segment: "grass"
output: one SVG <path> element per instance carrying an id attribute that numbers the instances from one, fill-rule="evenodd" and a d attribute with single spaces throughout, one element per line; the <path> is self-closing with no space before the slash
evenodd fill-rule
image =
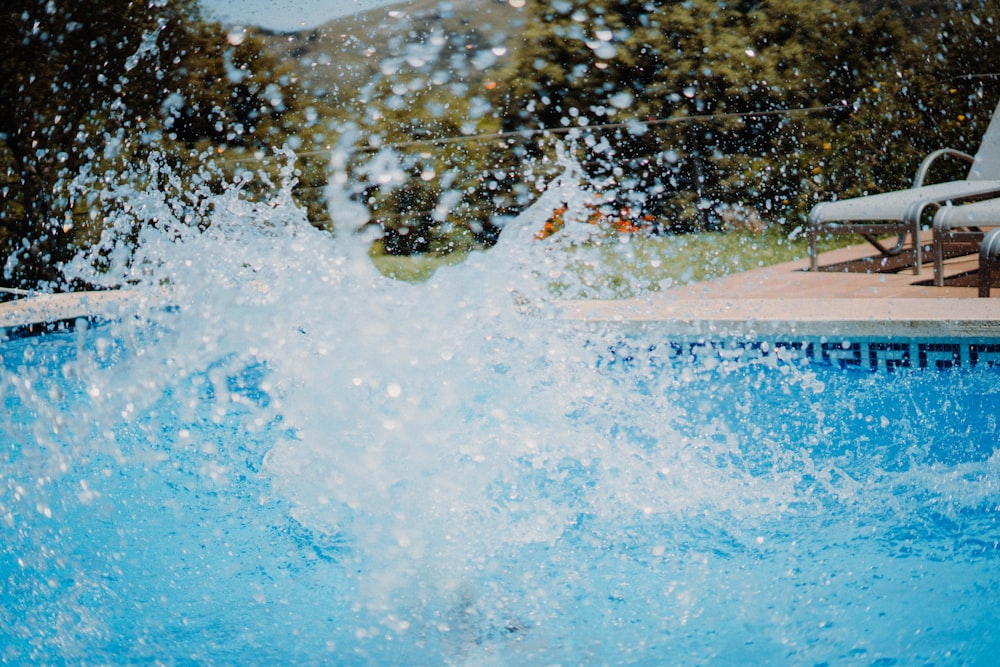
<path id="1" fill-rule="evenodd" d="M 407 256 L 398 256 L 382 253 L 375 246 L 369 255 L 377 268 L 384 276 L 407 282 L 422 282 L 430 278 L 439 267 L 462 263 L 469 254 L 464 251 L 458 251 L 446 254 L 418 254 Z"/>
<path id="2" fill-rule="evenodd" d="M 791 239 L 782 231 L 771 231 L 764 233 L 740 232 L 650 236 L 635 234 L 612 234 L 592 239 L 586 243 L 559 246 L 558 252 L 564 256 L 547 271 L 554 293 L 572 298 L 626 298 L 675 286 L 689 284 L 761 267 L 802 259 L 808 256 L 808 242 L 804 235 Z M 401 257 L 372 252 L 372 259 L 379 271 L 388 277 L 410 282 L 427 280 L 440 266 L 462 263 L 468 253 Z M 819 244 L 822 251 L 845 245 L 845 236 Z"/>

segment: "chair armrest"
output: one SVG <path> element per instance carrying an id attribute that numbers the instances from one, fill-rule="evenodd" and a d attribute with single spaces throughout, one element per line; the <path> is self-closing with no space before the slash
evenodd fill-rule
<path id="1" fill-rule="evenodd" d="M 945 148 L 936 150 L 925 157 L 918 170 L 914 180 L 913 187 L 921 187 L 932 164 L 938 158 L 944 156 L 956 157 L 970 163 L 974 162 L 974 156 L 968 154 L 954 149 Z"/>

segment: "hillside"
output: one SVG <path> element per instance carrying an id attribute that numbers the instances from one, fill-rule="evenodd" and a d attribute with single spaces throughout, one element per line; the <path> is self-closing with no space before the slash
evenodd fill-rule
<path id="1" fill-rule="evenodd" d="M 280 61 L 291 65 L 307 91 L 333 106 L 355 100 L 359 90 L 381 73 L 389 74 L 402 64 L 427 72 L 445 73 L 450 79 L 476 83 L 483 78 L 486 71 L 504 63 L 518 48 L 520 34 L 527 19 L 521 0 L 410 0 L 385 7 L 334 20 L 310 30 L 290 33 L 263 33 L 271 53 Z M 939 29 L 938 17 L 952 4 L 949 0 L 872 0 L 865 4 L 869 12 L 889 11 L 903 19 L 915 33 Z"/>
<path id="2" fill-rule="evenodd" d="M 354 99 L 359 89 L 380 74 L 389 74 L 402 66 L 447 76 L 452 80 L 475 81 L 487 70 L 503 62 L 516 48 L 516 37 L 524 23 L 523 10 L 512 7 L 506 0 L 414 0 L 331 21 L 314 29 L 295 33 L 266 35 L 269 50 L 281 61 L 293 64 L 305 89 L 332 105 Z"/>

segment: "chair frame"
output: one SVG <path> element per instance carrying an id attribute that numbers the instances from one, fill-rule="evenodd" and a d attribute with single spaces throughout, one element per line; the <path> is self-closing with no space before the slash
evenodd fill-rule
<path id="1" fill-rule="evenodd" d="M 808 219 L 810 270 L 818 272 L 818 239 L 821 234 L 853 234 L 862 236 L 884 256 L 893 257 L 903 252 L 909 235 L 914 252 L 913 274 L 920 275 L 923 262 L 924 245 L 920 240 L 924 214 L 954 204 L 965 204 L 1000 196 L 1000 104 L 997 104 L 976 156 L 951 148 L 941 148 L 930 153 L 921 162 L 910 189 L 819 203 L 811 209 Z M 983 238 L 981 230 L 958 224 L 938 226 L 935 221 L 935 233 L 932 245 L 935 273 L 934 284 L 943 284 L 943 264 L 945 247 L 965 244 L 975 252 L 973 245 Z M 966 179 L 931 184 L 925 182 L 935 161 L 943 157 L 955 158 L 972 164 Z M 876 237 L 894 234 L 898 237 L 890 248 Z"/>
<path id="2" fill-rule="evenodd" d="M 980 254 L 980 291 L 985 287 L 986 291 L 985 297 L 989 295 L 990 269 L 1000 257 L 1000 197 L 988 200 L 956 206 L 942 206 L 936 213 L 934 219 L 934 252 L 935 286 L 944 286 L 944 269 L 945 249 L 951 247 L 957 248 L 955 255 Z"/>
<path id="3" fill-rule="evenodd" d="M 966 206 L 941 206 L 935 215 L 933 225 L 933 244 L 934 286 L 944 286 L 944 262 L 947 248 L 954 248 L 958 250 L 957 255 L 973 254 L 980 251 L 987 233 L 983 228 L 1000 226 L 1000 213 L 995 221 L 977 221 L 963 220 L 963 210 Z"/>
<path id="4" fill-rule="evenodd" d="M 901 219 L 893 221 L 832 222 L 822 219 L 823 203 L 814 206 L 809 217 L 809 237 L 810 271 L 818 271 L 818 239 L 821 234 L 853 234 L 862 236 L 885 256 L 898 256 L 905 247 L 909 235 L 915 253 L 913 271 L 914 275 L 920 275 L 923 262 L 924 244 L 919 242 L 924 212 L 935 210 L 951 202 L 967 203 L 1000 196 L 1000 185 L 990 188 L 959 197 L 948 197 L 916 196 L 906 209 Z M 927 176 L 934 162 L 943 157 L 953 157 L 973 164 L 976 157 L 955 149 L 944 148 L 936 150 L 925 157 L 918 169 L 911 190 L 916 190 L 924 187 Z M 949 230 L 940 243 L 932 240 L 932 248 L 935 260 L 935 284 L 938 284 L 938 267 L 943 264 L 943 248 L 945 243 L 968 242 L 962 232 Z M 875 236 L 897 234 L 897 239 L 893 247 L 886 247 Z"/>

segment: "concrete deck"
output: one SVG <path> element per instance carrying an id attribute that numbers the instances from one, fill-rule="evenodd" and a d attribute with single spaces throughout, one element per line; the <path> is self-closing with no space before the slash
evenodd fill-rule
<path id="1" fill-rule="evenodd" d="M 859 271 L 857 262 L 874 254 L 870 245 L 864 244 L 821 254 L 819 272 L 808 272 L 808 259 L 757 269 L 698 284 L 666 290 L 652 296 L 626 300 L 568 302 L 560 308 L 563 319 L 585 323 L 604 324 L 618 322 L 632 328 L 640 326 L 670 335 L 699 336 L 752 336 L 765 335 L 823 337 L 935 338 L 1000 339 L 1000 298 L 977 298 L 977 254 L 954 258 L 946 261 L 946 287 L 932 286 L 933 267 L 926 263 L 918 277 L 909 268 L 893 273 L 867 273 Z M 152 307 L 134 292 L 123 291 L 44 295 L 0 303 L 0 332 L 84 317 L 115 317 L 138 307 Z M 853 272 L 828 270 L 854 261 Z"/>
<path id="2" fill-rule="evenodd" d="M 920 275 L 914 275 L 910 267 L 894 273 L 859 273 L 858 260 L 874 255 L 872 246 L 865 244 L 821 254 L 819 272 L 808 272 L 808 258 L 679 288 L 669 289 L 649 297 L 615 301 L 578 301 L 567 305 L 562 313 L 568 319 L 587 322 L 627 322 L 634 326 L 639 323 L 666 333 L 701 336 L 716 335 L 750 335 L 855 336 L 953 338 L 1000 338 L 1000 298 L 977 298 L 978 254 L 948 259 L 945 264 L 946 286 L 932 286 L 933 268 L 930 263 L 923 264 Z M 853 262 L 855 272 L 828 270 Z"/>
<path id="3" fill-rule="evenodd" d="M 43 324 L 72 321 L 80 318 L 97 317 L 115 318 L 119 317 L 130 309 L 134 310 L 144 304 L 144 299 L 137 293 L 125 290 L 46 294 L 22 298 L 12 301 L 0 303 L 0 334 L 7 330 Z"/>

